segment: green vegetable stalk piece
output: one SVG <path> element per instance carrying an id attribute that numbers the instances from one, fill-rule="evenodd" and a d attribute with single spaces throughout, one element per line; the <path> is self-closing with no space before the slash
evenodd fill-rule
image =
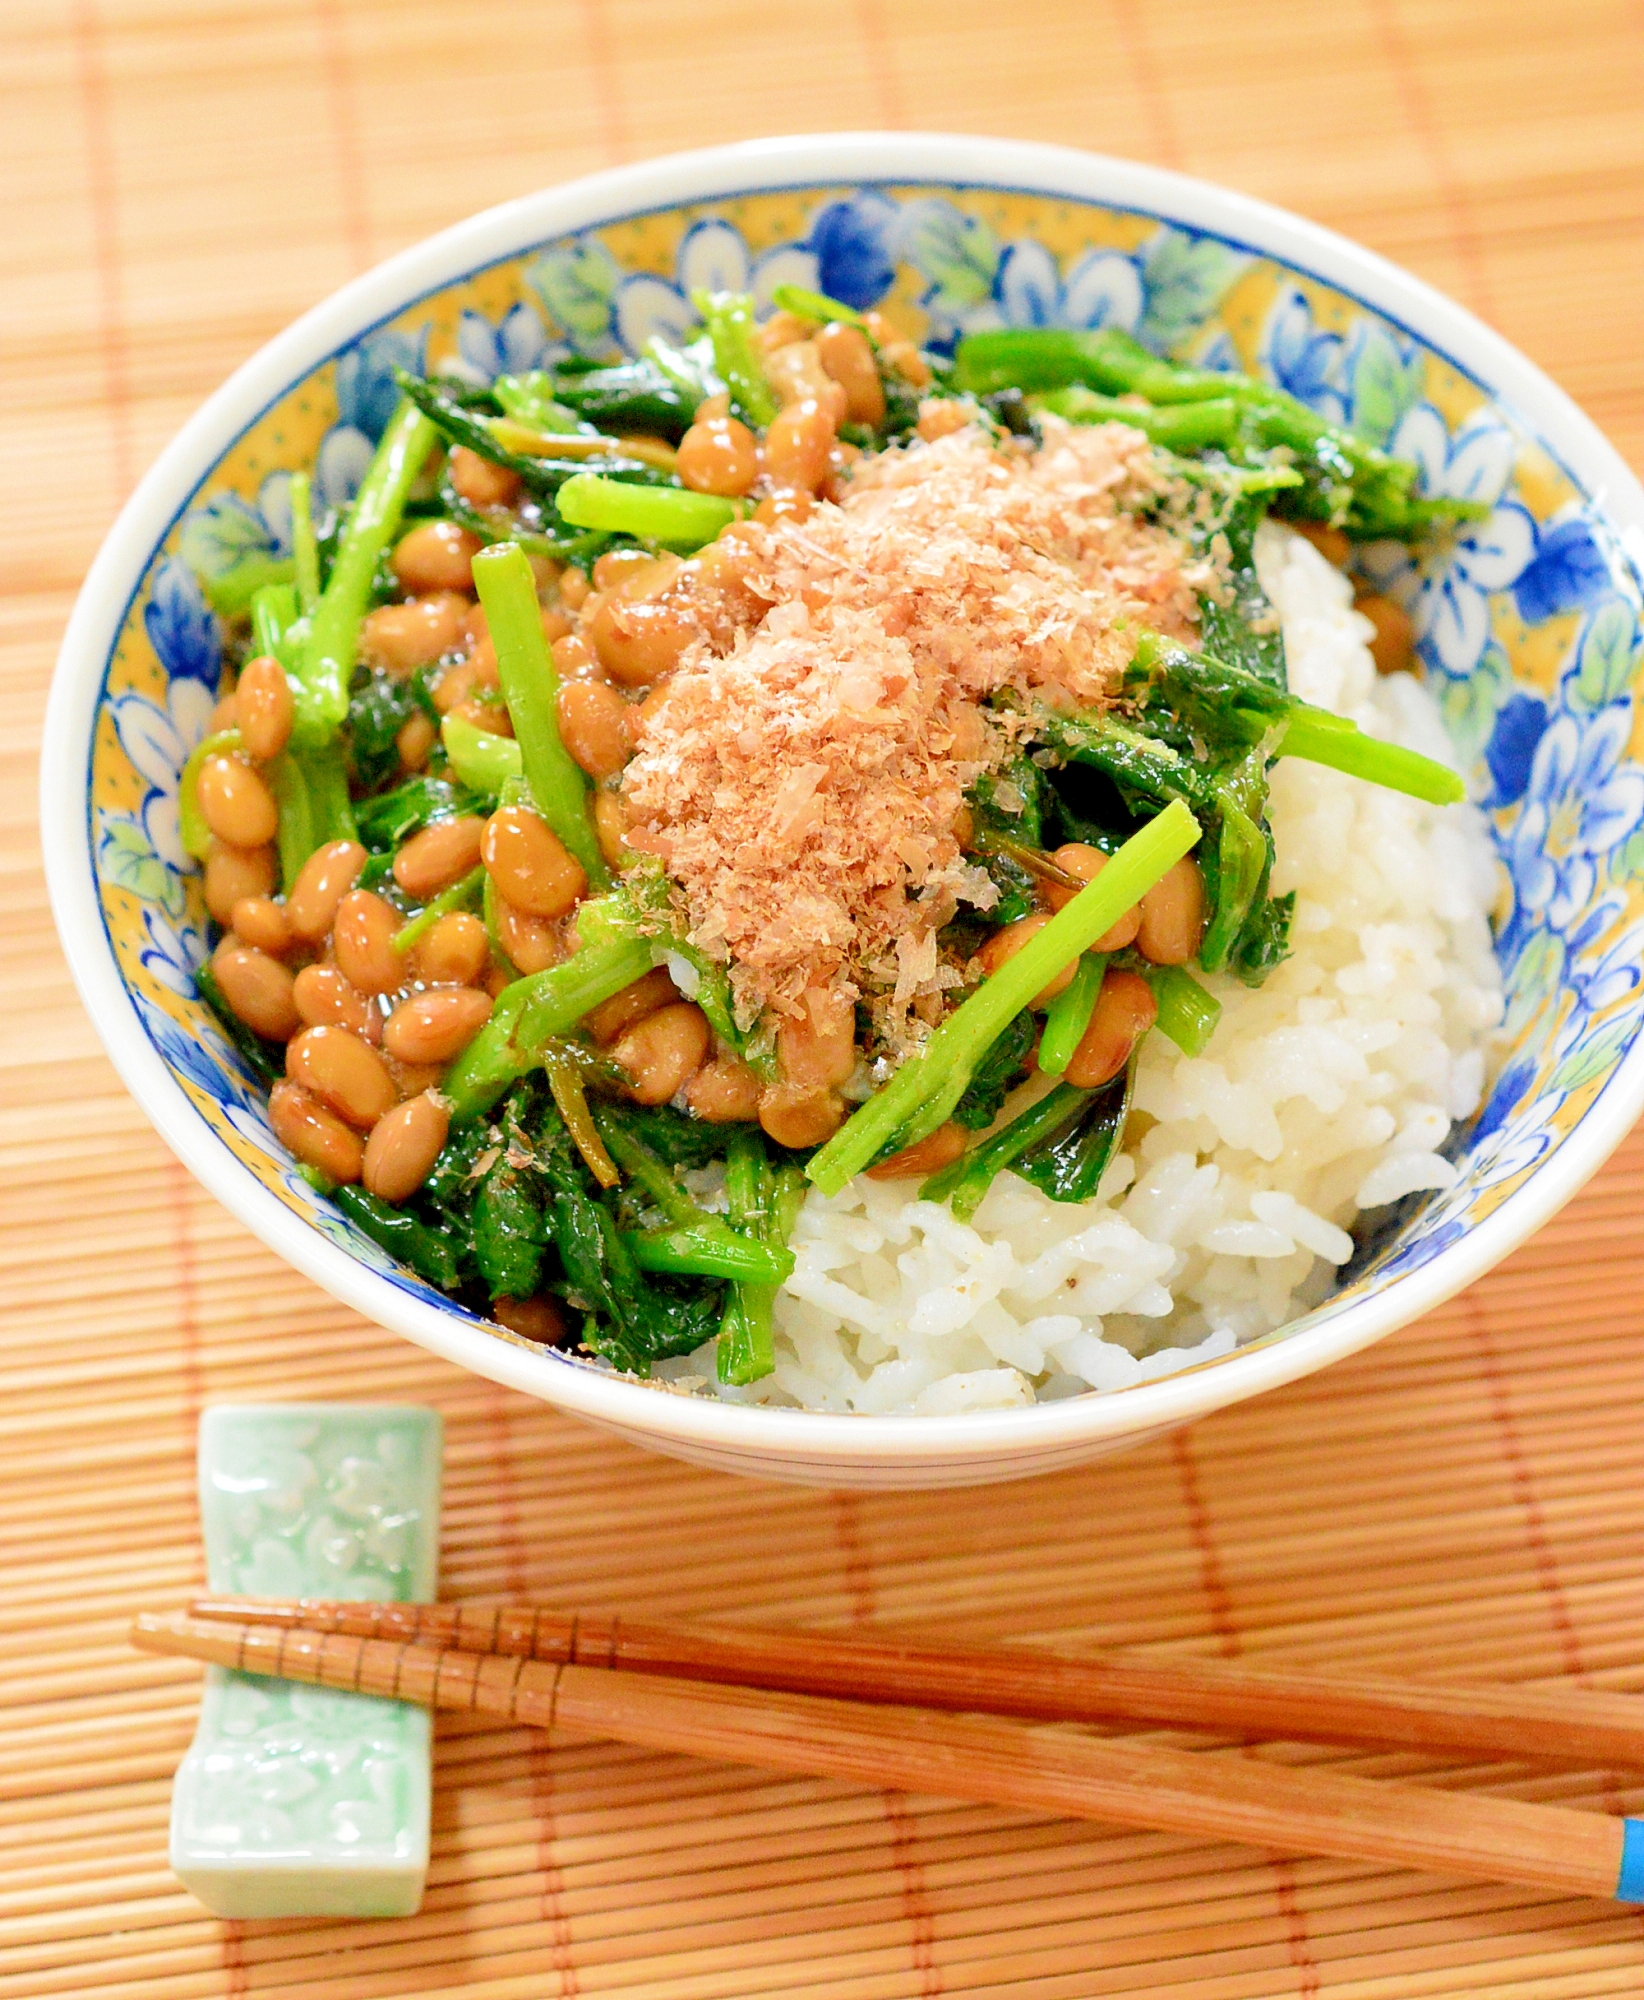
<path id="1" fill-rule="evenodd" d="M 589 815 L 587 778 L 565 748 L 558 731 L 556 709 L 559 685 L 544 634 L 534 575 L 522 549 L 504 542 L 476 554 L 472 566 L 475 585 L 485 612 L 523 771 L 538 812 L 581 865 L 591 884 L 602 890 L 611 878 Z"/>
<path id="2" fill-rule="evenodd" d="M 460 716 L 448 713 L 441 721 L 441 736 L 451 768 L 463 784 L 479 794 L 498 795 L 509 780 L 523 778 L 524 768 L 523 754 L 518 740 L 481 729 Z"/>
<path id="3" fill-rule="evenodd" d="M 241 743 L 239 730 L 232 729 L 207 735 L 187 757 L 179 783 L 179 831 L 184 850 L 195 859 L 202 862 L 208 857 L 212 835 L 199 805 L 198 790 L 200 773 L 209 757 L 239 750 Z"/>
<path id="4" fill-rule="evenodd" d="M 1099 996 L 1106 963 L 1105 955 L 1087 952 L 1081 959 L 1070 984 L 1052 1003 L 1048 1010 L 1039 1050 L 1039 1068 L 1045 1075 L 1059 1076 L 1065 1071 L 1089 1024 Z"/>
<path id="5" fill-rule="evenodd" d="M 535 1067 L 547 1042 L 568 1034 L 585 1014 L 652 969 L 650 942 L 636 935 L 623 914 L 592 902 L 583 904 L 576 919 L 581 948 L 567 961 L 513 982 L 500 997 L 490 1020 L 448 1072 L 441 1089 L 452 1105 L 453 1123 L 460 1123 L 488 1109 L 507 1087 Z"/>
<path id="6" fill-rule="evenodd" d="M 1343 719 L 1296 702 L 1291 711 L 1276 752 L 1280 756 L 1296 756 L 1334 768 L 1435 805 L 1459 804 L 1466 796 L 1462 778 L 1450 768 L 1409 749 L 1364 734 L 1351 724 L 1341 727 Z"/>
<path id="7" fill-rule="evenodd" d="M 1222 1011 L 1221 1003 L 1181 966 L 1152 967 L 1145 975 L 1158 1005 L 1155 1027 L 1187 1056 L 1199 1056 L 1208 1045 Z"/>
<path id="8" fill-rule="evenodd" d="M 258 653 L 281 657 L 287 634 L 298 619 L 299 609 L 295 586 L 288 582 L 276 582 L 259 589 L 250 604 L 254 645 Z"/>
<path id="9" fill-rule="evenodd" d="M 862 313 L 840 301 L 818 292 L 794 284 L 779 284 L 773 288 L 771 296 L 775 305 L 801 319 L 825 323 L 834 321 L 865 328 L 868 322 Z"/>
<path id="10" fill-rule="evenodd" d="M 624 1240 L 640 1269 L 779 1284 L 793 1269 L 793 1257 L 784 1246 L 739 1234 L 721 1217 L 703 1210 L 681 1187 L 670 1168 L 647 1148 L 607 1106 L 593 1111 L 597 1131 L 617 1163 L 666 1219 L 666 1227 L 625 1235 Z"/>
<path id="11" fill-rule="evenodd" d="M 472 910 L 481 900 L 487 875 L 483 865 L 478 867 L 432 898 L 427 905 L 396 932 L 392 941 L 394 950 L 402 954 L 408 952 L 443 916 L 459 910 Z"/>
<path id="12" fill-rule="evenodd" d="M 731 1219 L 738 1227 L 755 1232 L 766 1244 L 784 1251 L 808 1189 L 800 1168 L 790 1165 L 772 1173 L 760 1134 L 747 1130 L 733 1134 L 725 1160 Z M 775 1366 L 773 1314 L 777 1285 L 739 1281 L 730 1288 L 717 1346 L 717 1371 L 721 1381 L 743 1387 L 770 1374 Z"/>
<path id="13" fill-rule="evenodd" d="M 226 618 L 237 618 L 247 612 L 259 592 L 267 588 L 288 585 L 294 574 L 292 558 L 257 553 L 246 557 L 222 574 L 206 581 L 204 588 L 213 609 Z"/>
<path id="14" fill-rule="evenodd" d="M 1191 810 L 1176 799 L 1113 854 L 1100 873 L 946 1020 L 919 1055 L 908 1061 L 808 1162 L 806 1174 L 826 1195 L 836 1194 L 888 1146 L 899 1149 L 917 1142 L 943 1123 L 965 1090 L 977 1063 L 1010 1019 L 1067 963 L 1082 953 L 1197 843 L 1201 833 Z"/>
<path id="15" fill-rule="evenodd" d="M 708 1215 L 702 1224 L 688 1227 L 677 1225 L 652 1231 L 624 1233 L 623 1241 L 640 1270 L 737 1281 L 775 1288 L 793 1271 L 792 1253 L 738 1234 L 719 1217 Z"/>
<path id="16" fill-rule="evenodd" d="M 1163 423 L 1157 441 L 1178 450 L 1242 446 L 1293 453 L 1312 473 L 1316 492 L 1309 494 L 1303 481 L 1304 513 L 1338 520 L 1359 536 L 1411 536 L 1438 521 L 1477 518 L 1486 510 L 1471 502 L 1420 496 L 1417 469 L 1329 422 L 1288 393 L 1241 374 L 1185 367 L 1157 357 L 1120 328 L 1091 331 L 1039 328 L 990 331 L 966 336 L 956 352 L 955 385 L 980 395 L 1011 388 L 1032 392 L 1061 392 L 1060 413 L 1081 421 L 1111 416 L 1148 428 L 1147 412 L 1092 406 L 1066 393 L 1080 386 L 1106 399 L 1137 395 L 1160 411 L 1191 405 L 1221 404 L 1215 418 L 1183 419 L 1178 442 Z"/>
<path id="17" fill-rule="evenodd" d="M 1078 383 L 1035 396 L 1032 405 L 1073 423 L 1092 424 L 1118 422 L 1142 431 L 1153 443 L 1175 453 L 1188 454 L 1214 449 L 1227 450 L 1239 444 L 1244 418 L 1243 405 L 1229 397 L 1158 407 L 1101 394 Z M 1300 483 L 1298 475 L 1292 475 L 1292 483 Z"/>
<path id="18" fill-rule="evenodd" d="M 727 526 L 752 512 L 747 503 L 677 487 L 637 485 L 581 471 L 560 486 L 557 503 L 561 519 L 572 526 L 663 543 L 680 550 L 694 549 L 711 541 Z"/>
<path id="19" fill-rule="evenodd" d="M 312 515 L 312 488 L 310 475 L 302 470 L 292 474 L 289 489 L 297 603 L 303 615 L 311 617 L 317 606 L 320 595 L 319 557 Z"/>
<path id="20" fill-rule="evenodd" d="M 350 511 L 328 581 L 315 608 L 296 683 L 297 711 L 292 738 L 298 747 L 322 745 L 330 741 L 347 716 L 360 627 L 370 603 L 377 566 L 396 534 L 407 497 L 438 435 L 432 423 L 411 404 L 402 404 L 391 419 Z"/>
<path id="21" fill-rule="evenodd" d="M 755 321 L 753 299 L 743 294 L 696 292 L 692 298 L 704 320 L 711 341 L 716 370 L 747 422 L 757 429 L 765 429 L 778 413 L 779 403 L 767 379 L 753 340 Z"/>

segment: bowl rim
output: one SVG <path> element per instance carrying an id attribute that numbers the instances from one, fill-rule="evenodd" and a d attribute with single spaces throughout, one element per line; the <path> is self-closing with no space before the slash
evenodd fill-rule
<path id="1" fill-rule="evenodd" d="M 119 971 L 97 896 L 85 778 L 108 659 L 132 598 L 178 515 L 248 424 L 333 354 L 427 295 L 541 243 L 657 210 L 772 191 L 897 186 L 1016 191 L 1100 204 L 1210 233 L 1315 276 L 1409 331 L 1475 381 L 1600 504 L 1636 570 L 1644 570 L 1644 489 L 1590 419 L 1536 366 L 1464 308 L 1368 249 L 1274 205 L 1165 169 L 1064 147 L 959 135 L 858 132 L 756 140 L 657 158 L 528 194 L 479 213 L 393 256 L 331 294 L 257 351 L 187 420 L 128 498 L 88 573 L 63 637 L 47 707 L 41 762 L 41 818 L 48 889 L 59 933 L 79 994 L 120 1077 L 180 1161 L 269 1247 L 341 1302 L 464 1368 L 668 1451 L 711 1453 L 723 1465 L 848 1473 L 872 1465 L 993 1467 L 1019 1456 L 1026 1474 L 1042 1461 L 1178 1425 L 1317 1371 L 1419 1318 L 1483 1274 L 1550 1217 L 1616 1148 L 1644 1106 L 1644 1036 L 1640 1036 L 1549 1162 L 1432 1261 L 1320 1322 L 1149 1383 L 1040 1405 L 944 1416 L 858 1415 L 742 1405 L 659 1388 L 522 1344 L 400 1289 L 287 1208 L 213 1134 L 153 1047 Z"/>

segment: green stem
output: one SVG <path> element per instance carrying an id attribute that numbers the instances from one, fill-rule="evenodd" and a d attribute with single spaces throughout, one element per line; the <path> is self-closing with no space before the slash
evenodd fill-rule
<path id="1" fill-rule="evenodd" d="M 294 574 L 292 559 L 258 554 L 244 559 L 226 572 L 205 582 L 205 593 L 213 608 L 223 617 L 236 618 L 244 614 L 262 590 L 288 583 Z"/>
<path id="2" fill-rule="evenodd" d="M 1226 448 L 1238 440 L 1243 409 L 1237 401 L 1226 398 L 1158 407 L 1121 400 L 1077 384 L 1035 395 L 1032 405 L 1073 423 L 1088 424 L 1117 421 L 1142 431 L 1152 442 L 1176 453 L 1192 453 L 1216 447 Z"/>
<path id="3" fill-rule="evenodd" d="M 1450 768 L 1409 749 L 1367 735 L 1350 723 L 1343 727 L 1343 718 L 1299 704 L 1290 713 L 1275 755 L 1296 756 L 1333 768 L 1435 805 L 1459 804 L 1466 796 L 1463 779 Z"/>
<path id="4" fill-rule="evenodd" d="M 1156 1025 L 1159 1031 L 1189 1057 L 1201 1054 L 1209 1042 L 1222 1012 L 1221 1003 L 1181 966 L 1154 967 L 1145 974 L 1158 1006 Z"/>
<path id="5" fill-rule="evenodd" d="M 207 735 L 189 755 L 184 765 L 179 784 L 179 833 L 185 852 L 202 863 L 208 856 L 213 835 L 199 807 L 198 790 L 200 773 L 206 761 L 213 756 L 237 751 L 242 745 L 238 728 Z"/>
<path id="6" fill-rule="evenodd" d="M 464 785 L 476 792 L 492 796 L 500 795 L 508 780 L 523 778 L 524 760 L 518 740 L 487 731 L 455 714 L 447 714 L 441 722 L 441 737 L 451 766 Z"/>
<path id="7" fill-rule="evenodd" d="M 1070 985 L 1050 1004 L 1038 1052 L 1039 1069 L 1045 1074 L 1059 1076 L 1065 1071 L 1088 1026 L 1099 997 L 1106 961 L 1103 954 L 1087 953 L 1081 958 Z"/>
<path id="8" fill-rule="evenodd" d="M 400 928 L 393 938 L 393 948 L 400 954 L 408 952 L 442 917 L 455 911 L 472 909 L 481 899 L 487 874 L 482 864 L 437 895 L 413 918 Z"/>
<path id="9" fill-rule="evenodd" d="M 926 1136 L 945 1120 L 967 1085 L 976 1063 L 1009 1021 L 1065 965 L 1086 950 L 1199 840 L 1199 827 L 1190 809 L 1176 799 L 1120 848 L 1091 882 L 948 1018 L 917 1057 L 903 1064 L 889 1083 L 866 1102 L 807 1164 L 807 1177 L 827 1195 L 836 1194 L 890 1144 L 900 1149 Z"/>
<path id="10" fill-rule="evenodd" d="M 556 497 L 560 518 L 572 526 L 662 543 L 682 549 L 699 547 L 713 540 L 731 522 L 745 518 L 752 509 L 743 502 L 675 487 L 638 485 L 581 472 L 566 481 Z"/>
<path id="11" fill-rule="evenodd" d="M 589 942 L 568 961 L 516 981 L 502 993 L 490 1020 L 449 1071 L 441 1088 L 451 1103 L 453 1121 L 459 1123 L 486 1110 L 511 1084 L 534 1068 L 546 1043 L 572 1030 L 585 1014 L 651 970 L 651 950 L 647 941 L 628 934 Z"/>
<path id="12" fill-rule="evenodd" d="M 320 595 L 319 559 L 312 515 L 312 488 L 310 475 L 302 470 L 292 474 L 289 488 L 297 602 L 302 613 L 311 616 L 317 606 Z"/>
<path id="13" fill-rule="evenodd" d="M 397 531 L 408 494 L 438 436 L 434 425 L 412 404 L 402 403 L 391 419 L 352 506 L 329 579 L 315 607 L 304 660 L 297 681 L 297 718 L 293 734 L 299 744 L 326 744 L 346 719 L 360 627 L 370 603 L 377 566 Z"/>
<path id="14" fill-rule="evenodd" d="M 773 288 L 771 296 L 775 305 L 801 319 L 818 322 L 835 321 L 865 329 L 867 322 L 862 312 L 824 294 L 791 284 L 779 284 Z"/>
<path id="15" fill-rule="evenodd" d="M 642 1270 L 683 1275 L 722 1278 L 777 1287 L 793 1271 L 793 1254 L 737 1234 L 717 1216 L 708 1216 L 698 1225 L 624 1234 L 622 1240 Z"/>
<path id="16" fill-rule="evenodd" d="M 639 1185 L 654 1206 L 676 1227 L 691 1227 L 706 1219 L 706 1212 L 681 1188 L 670 1167 L 633 1135 L 607 1107 L 595 1107 L 592 1115 L 597 1132 L 618 1165 Z"/>
<path id="17" fill-rule="evenodd" d="M 752 299 L 743 294 L 696 292 L 692 299 L 705 320 L 712 346 L 716 371 L 749 424 L 762 431 L 778 414 L 779 403 L 767 379 L 753 343 L 755 324 Z"/>
<path id="18" fill-rule="evenodd" d="M 288 749 L 270 763 L 266 773 L 278 807 L 277 847 L 283 888 L 289 893 L 303 864 L 321 843 L 315 833 L 314 809 L 304 768 L 295 752 Z"/>
<path id="19" fill-rule="evenodd" d="M 556 708 L 559 685 L 543 629 L 534 576 L 524 552 L 512 543 L 500 543 L 478 554 L 473 560 L 473 576 L 495 648 L 501 682 L 518 745 L 522 768 L 538 811 L 579 863 L 595 888 L 606 888 L 611 880 L 589 815 L 587 779 L 559 739 Z"/>

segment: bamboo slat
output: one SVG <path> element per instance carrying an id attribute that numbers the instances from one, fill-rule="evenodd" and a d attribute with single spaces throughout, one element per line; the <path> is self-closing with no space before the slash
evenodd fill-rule
<path id="1" fill-rule="evenodd" d="M 356 270 L 469 211 L 535 186 L 673 147 L 815 126 L 938 125 L 1089 144 L 1225 181 L 1341 227 L 1463 299 L 1546 366 L 1643 465 L 1644 23 L 1633 0 L 1546 10 L 1515 0 L 1230 9 L 1202 0 L 1042 0 L 1027 22 L 993 0 L 866 0 L 851 9 L 706 8 L 696 0 L 327 0 L 310 8 L 193 0 L 14 0 L 0 85 L 0 157 L 17 192 L 0 221 L 7 308 L 0 374 L 0 1250 L 0 2000 L 362 2000 L 610 1995 L 613 2000 L 925 2000 L 935 1995 L 1196 2000 L 1592 2000 L 1644 1990 L 1644 1918 L 1576 1899 L 862 1788 L 461 1721 L 440 1729 L 431 1885 L 424 1913 L 402 1925 L 219 1925 L 172 1887 L 164 1865 L 169 1769 L 189 1733 L 192 1669 L 141 1662 L 122 1637 L 132 1611 L 200 1588 L 193 1480 L 197 1412 L 209 1399 L 322 1396 L 429 1400 L 448 1425 L 443 1594 L 463 1600 L 591 1605 L 640 1621 L 942 1628 L 961 1644 L 1021 1639 L 1177 1661 L 1644 1691 L 1644 1498 L 1636 1413 L 1644 1396 L 1644 1136 L 1506 1268 L 1373 1353 L 1131 1456 L 1006 1491 L 856 1498 L 749 1486 L 638 1454 L 458 1372 L 352 1317 L 262 1250 L 165 1153 L 99 1053 L 53 943 L 39 866 L 33 759 L 52 654 L 79 580 L 124 493 L 197 402 L 261 341 Z M 1251 1759 L 1607 1815 L 1644 1808 L 1637 1774 L 1284 1748 Z"/>

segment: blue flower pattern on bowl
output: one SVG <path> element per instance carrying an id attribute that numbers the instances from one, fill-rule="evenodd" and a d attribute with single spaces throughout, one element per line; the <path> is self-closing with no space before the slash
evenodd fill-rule
<path id="1" fill-rule="evenodd" d="M 1482 500 L 1489 513 L 1420 558 L 1396 544 L 1361 549 L 1365 577 L 1411 610 L 1422 659 L 1477 797 L 1492 815 L 1511 895 L 1498 930 L 1515 1048 L 1458 1162 L 1460 1172 L 1353 1285 L 1319 1310 L 1330 1317 L 1356 1292 L 1428 1263 L 1543 1161 L 1633 1041 L 1644 1018 L 1644 772 L 1632 758 L 1633 692 L 1641 663 L 1638 578 L 1580 494 L 1538 513 L 1517 481 L 1524 441 L 1488 404 L 1448 423 L 1429 387 L 1429 356 L 1405 332 L 1300 275 L 1282 274 L 1248 360 L 1315 410 L 1419 465 L 1425 491 Z M 752 290 L 764 305 L 783 281 L 822 290 L 858 309 L 912 302 L 928 346 L 949 350 L 965 331 L 996 326 L 1120 327 L 1160 350 L 1220 368 L 1244 366 L 1225 302 L 1258 261 L 1236 246 L 1165 224 L 1061 256 L 1031 232 L 1002 236 L 959 190 L 819 194 L 800 232 L 754 250 L 734 220 L 709 212 L 683 217 L 668 270 L 628 268 L 598 232 L 548 245 L 512 265 L 518 294 L 499 311 L 466 299 L 448 320 L 437 365 L 479 383 L 574 355 L 610 361 L 689 327 L 696 290 Z M 226 487 L 201 494 L 152 566 L 140 620 L 165 690 L 105 692 L 104 711 L 143 795 L 135 807 L 95 806 L 97 868 L 106 896 L 129 895 L 141 912 L 123 959 L 149 1038 L 202 1113 L 290 1206 L 369 1267 L 422 1299 L 440 1298 L 358 1234 L 302 1178 L 270 1133 L 259 1087 L 192 991 L 207 942 L 200 901 L 177 835 L 177 786 L 183 762 L 208 725 L 224 636 L 204 587 L 248 557 L 290 554 L 289 469 L 272 470 L 249 496 Z M 351 498 L 395 401 L 394 367 L 426 367 L 437 324 L 412 312 L 349 347 L 335 362 L 336 417 L 320 439 L 314 476 L 319 505 Z M 1557 640 L 1559 667 L 1548 683 L 1514 676 L 1515 626 Z"/>

